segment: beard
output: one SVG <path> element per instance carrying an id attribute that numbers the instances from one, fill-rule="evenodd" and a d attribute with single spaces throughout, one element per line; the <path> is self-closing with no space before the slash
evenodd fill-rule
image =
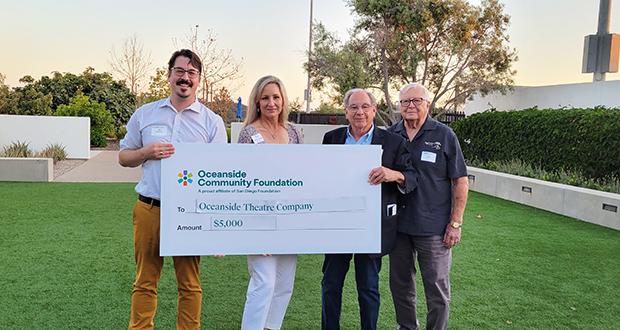
<path id="1" fill-rule="evenodd" d="M 174 84 L 177 86 L 181 87 L 182 89 L 176 89 L 176 95 L 182 98 L 188 98 L 192 96 L 192 91 L 193 84 L 191 81 L 184 79 L 180 79 Z M 185 91 L 183 90 L 184 89 L 186 89 Z"/>

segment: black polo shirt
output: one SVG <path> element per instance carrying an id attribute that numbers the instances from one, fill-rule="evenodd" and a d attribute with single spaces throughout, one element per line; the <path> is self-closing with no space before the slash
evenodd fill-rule
<path id="1" fill-rule="evenodd" d="M 407 234 L 424 236 L 443 235 L 447 225 L 450 221 L 450 217 L 452 205 L 452 180 L 460 177 L 467 176 L 467 169 L 459 142 L 454 132 L 446 125 L 435 120 L 429 116 L 413 140 L 409 141 L 403 121 L 398 122 L 387 130 L 404 137 L 407 141 L 407 145 L 413 164 L 417 171 L 417 188 L 412 192 L 403 196 L 399 211 L 399 231 Z"/>

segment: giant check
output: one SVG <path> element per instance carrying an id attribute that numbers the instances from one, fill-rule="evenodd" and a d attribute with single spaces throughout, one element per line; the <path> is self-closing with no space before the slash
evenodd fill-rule
<path id="1" fill-rule="evenodd" d="M 368 182 L 368 173 L 381 162 L 381 146 L 236 144 L 228 145 L 204 144 L 175 144 L 176 154 L 161 162 L 161 229 L 160 252 L 162 256 L 177 255 L 343 253 L 379 253 L 381 249 L 381 198 L 380 185 L 371 186 Z"/>

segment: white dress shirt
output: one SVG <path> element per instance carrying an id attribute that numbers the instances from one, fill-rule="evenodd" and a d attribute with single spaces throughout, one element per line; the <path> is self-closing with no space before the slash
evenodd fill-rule
<path id="1" fill-rule="evenodd" d="M 205 143 L 227 143 L 227 136 L 225 126 L 222 118 L 197 100 L 188 107 L 182 111 L 176 111 L 168 98 L 158 101 L 146 104 L 136 110 L 128 122 L 126 135 L 120 142 L 120 150 L 127 149 L 134 150 L 153 143 Z M 143 172 L 142 178 L 136 186 L 134 191 L 144 196 L 160 200 L 161 184 L 160 186 L 161 167 L 160 160 L 147 160 L 142 164 Z"/>

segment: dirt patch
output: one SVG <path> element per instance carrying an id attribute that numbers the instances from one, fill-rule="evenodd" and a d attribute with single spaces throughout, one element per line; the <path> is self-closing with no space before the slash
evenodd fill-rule
<path id="1" fill-rule="evenodd" d="M 107 146 L 105 147 L 91 147 L 91 150 L 110 150 L 114 151 L 116 150 L 120 150 L 119 144 L 120 142 L 120 140 L 112 139 L 108 139 L 107 142 Z"/>
<path id="2" fill-rule="evenodd" d="M 69 159 L 71 160 L 66 160 L 60 161 L 55 164 L 54 165 L 54 178 L 56 178 L 83 164 L 83 163 L 87 161 L 83 159 Z"/>

